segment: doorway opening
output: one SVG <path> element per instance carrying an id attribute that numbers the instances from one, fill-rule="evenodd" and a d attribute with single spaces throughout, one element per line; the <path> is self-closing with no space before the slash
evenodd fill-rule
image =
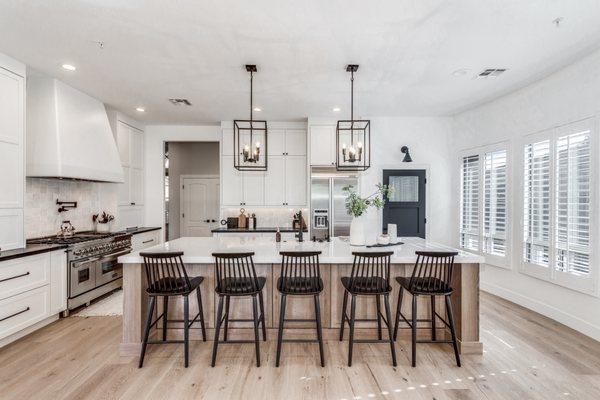
<path id="1" fill-rule="evenodd" d="M 218 227 L 220 211 L 219 142 L 188 142 L 172 141 L 164 143 L 164 192 L 165 228 L 166 240 L 172 240 L 180 237 L 193 236 L 212 236 L 212 230 Z"/>

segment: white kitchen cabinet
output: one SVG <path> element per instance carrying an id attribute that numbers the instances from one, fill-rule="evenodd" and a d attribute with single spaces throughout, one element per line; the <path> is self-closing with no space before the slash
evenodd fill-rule
<path id="1" fill-rule="evenodd" d="M 234 168 L 233 163 L 233 156 L 223 156 L 221 166 L 221 185 L 222 189 L 221 198 L 222 205 L 233 206 L 243 205 L 243 189 L 242 172 Z"/>
<path id="2" fill-rule="evenodd" d="M 307 202 L 307 173 L 306 158 L 303 156 L 285 156 L 285 205 L 298 206 L 304 206 Z"/>
<path id="3" fill-rule="evenodd" d="M 23 203 L 25 183 L 24 154 L 25 122 L 25 66 L 0 54 L 0 169 L 2 173 L 0 177 L 0 218 L 0 250 L 6 250 L 24 247 L 25 243 L 23 231 Z M 10 71 L 14 67 L 19 67 L 17 71 Z"/>
<path id="4" fill-rule="evenodd" d="M 336 162 L 335 158 L 336 154 L 335 149 L 336 144 L 335 133 L 336 128 L 335 125 L 314 125 L 310 127 L 310 165 L 315 166 L 335 166 Z"/>
<path id="5" fill-rule="evenodd" d="M 109 120 L 118 149 L 123 170 L 124 182 L 119 184 L 118 197 L 118 206 L 119 214 L 117 217 L 117 224 L 120 228 L 124 228 L 143 225 L 144 219 L 143 207 L 144 201 L 144 136 L 141 124 L 122 114 L 114 110 L 108 110 Z"/>
<path id="6" fill-rule="evenodd" d="M 67 306 L 67 264 L 65 250 L 58 250 L 0 262 L 0 347 L 14 340 L 31 331 L 51 322 L 58 317 L 57 314 L 65 310 Z"/>
<path id="7" fill-rule="evenodd" d="M 242 172 L 243 202 L 243 206 L 257 206 L 264 205 L 265 201 L 264 191 L 265 192 L 265 172 L 247 171 Z"/>
<path id="8" fill-rule="evenodd" d="M 286 151 L 285 141 L 286 137 L 286 131 L 283 129 L 274 129 L 268 131 L 268 152 L 269 156 L 283 156 Z"/>
<path id="9" fill-rule="evenodd" d="M 306 136 L 306 130 L 294 129 L 287 129 L 285 136 L 285 149 L 286 155 L 295 156 L 302 156 L 306 155 L 306 145 L 307 141 Z"/>
<path id="10" fill-rule="evenodd" d="M 268 169 L 265 173 L 265 205 L 270 206 L 280 206 L 285 205 L 286 200 L 285 191 L 285 180 L 286 176 L 285 171 L 285 156 L 269 156 L 268 163 Z"/>
<path id="11" fill-rule="evenodd" d="M 161 243 L 161 230 L 154 230 L 152 231 L 137 233 L 132 236 L 132 251 L 140 251 L 149 247 L 155 246 Z"/>

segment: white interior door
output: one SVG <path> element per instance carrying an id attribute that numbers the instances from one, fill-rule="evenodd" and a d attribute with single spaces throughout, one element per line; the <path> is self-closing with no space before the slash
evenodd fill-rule
<path id="1" fill-rule="evenodd" d="M 180 237 L 212 237 L 211 230 L 218 226 L 219 210 L 219 178 L 182 178 L 181 204 Z"/>

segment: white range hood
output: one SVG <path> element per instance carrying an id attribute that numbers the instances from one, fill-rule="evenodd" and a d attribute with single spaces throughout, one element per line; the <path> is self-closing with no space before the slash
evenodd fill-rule
<path id="1" fill-rule="evenodd" d="M 104 104 L 96 99 L 57 80 L 49 77 L 31 75 L 27 81 L 27 125 L 26 132 L 27 154 L 26 176 L 31 177 L 61 178 L 119 183 L 123 182 L 123 171 L 115 141 L 109 123 Z"/>

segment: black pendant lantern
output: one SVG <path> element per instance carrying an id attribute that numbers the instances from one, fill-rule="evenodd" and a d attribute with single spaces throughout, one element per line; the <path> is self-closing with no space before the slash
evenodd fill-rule
<path id="1" fill-rule="evenodd" d="M 351 64 L 347 66 L 346 71 L 351 73 L 351 116 L 350 120 L 338 120 L 336 130 L 336 169 L 340 171 L 364 171 L 370 167 L 370 120 L 355 120 L 353 111 L 354 101 L 353 92 L 354 74 L 358 69 L 359 65 Z"/>
<path id="2" fill-rule="evenodd" d="M 234 136 L 234 167 L 239 170 L 244 171 L 267 171 L 267 121 L 253 119 L 253 73 L 257 72 L 257 65 L 245 65 L 246 69 L 250 74 L 250 120 L 233 120 Z"/>

